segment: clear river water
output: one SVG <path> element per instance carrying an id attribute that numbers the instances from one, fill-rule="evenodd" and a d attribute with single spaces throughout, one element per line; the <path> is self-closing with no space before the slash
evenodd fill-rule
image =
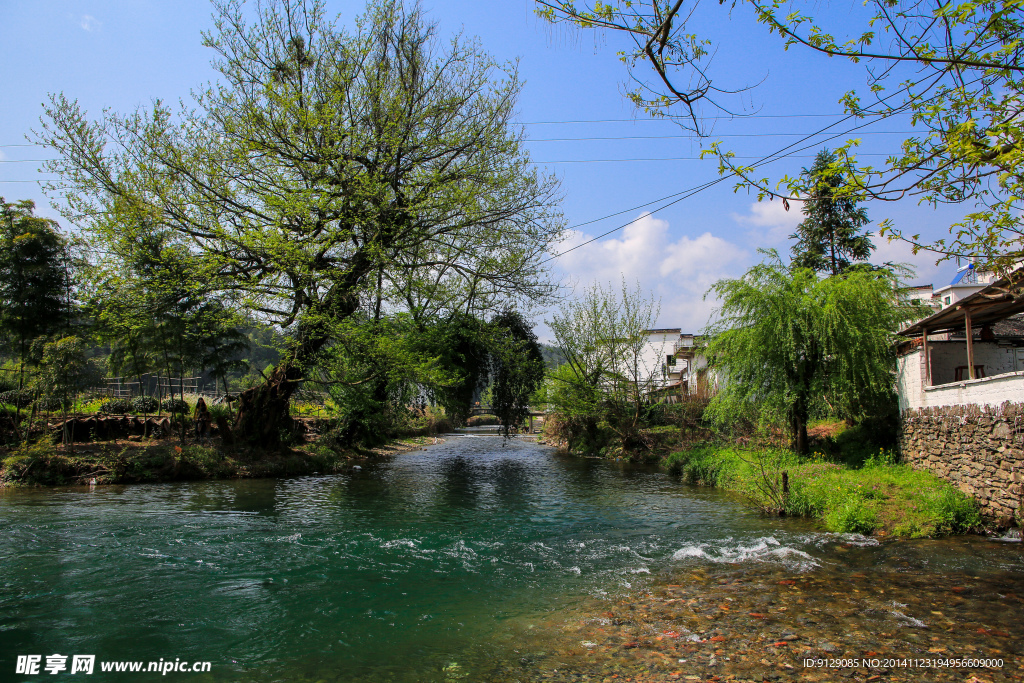
<path id="1" fill-rule="evenodd" d="M 905 596 L 923 586 L 953 585 L 960 610 L 979 621 L 976 648 L 998 648 L 1009 663 L 1019 661 L 1024 559 L 1020 544 L 974 538 L 879 544 L 872 539 L 824 533 L 808 522 L 764 517 L 727 492 L 691 487 L 650 468 L 566 457 L 536 443 L 471 433 L 332 476 L 2 492 L 0 504 L 0 681 L 40 680 L 43 676 L 15 676 L 17 655 L 92 654 L 100 661 L 211 661 L 210 673 L 132 675 L 97 671 L 85 680 L 290 681 L 374 681 L 537 680 L 556 653 L 563 668 L 577 656 L 576 680 L 600 680 L 602 663 L 584 664 L 599 646 L 576 633 L 589 618 L 674 581 L 708 586 L 694 594 L 723 605 L 715 617 L 701 615 L 696 597 L 672 638 L 695 647 L 713 635 L 768 628 L 727 620 L 729 598 L 714 594 L 742 581 L 760 581 L 755 598 L 780 591 L 769 606 L 806 587 L 797 602 L 809 609 L 863 581 L 865 591 L 889 590 L 877 599 L 876 630 L 909 631 L 940 620 L 933 605 L 917 607 Z M 849 623 L 834 625 L 841 634 L 863 616 L 864 607 L 850 609 Z M 985 634 L 1015 627 L 1010 643 Z M 803 616 L 809 634 L 826 620 Z M 751 608 L 743 613 L 748 622 L 768 618 Z M 685 658 L 672 654 L 672 663 L 685 674 Z M 594 617 L 611 628 L 616 619 Z"/>

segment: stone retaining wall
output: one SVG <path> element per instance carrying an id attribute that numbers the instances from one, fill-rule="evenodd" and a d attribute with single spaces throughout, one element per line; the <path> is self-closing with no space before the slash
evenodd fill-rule
<path id="1" fill-rule="evenodd" d="M 901 446 L 903 461 L 915 468 L 927 470 L 949 481 L 977 500 L 984 517 L 1005 527 L 1013 523 L 1015 514 L 1020 516 L 1024 485 L 1024 403 L 1006 402 L 997 407 L 962 405 L 909 409 L 903 412 Z"/>

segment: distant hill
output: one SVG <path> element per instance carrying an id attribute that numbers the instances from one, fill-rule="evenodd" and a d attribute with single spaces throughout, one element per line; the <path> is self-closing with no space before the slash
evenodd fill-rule
<path id="1" fill-rule="evenodd" d="M 566 359 L 563 352 L 559 347 L 545 344 L 540 344 L 545 364 L 546 370 L 553 370 L 566 363 Z"/>

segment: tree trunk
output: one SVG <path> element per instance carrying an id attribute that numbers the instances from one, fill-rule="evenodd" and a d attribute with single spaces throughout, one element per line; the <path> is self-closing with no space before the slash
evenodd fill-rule
<path id="1" fill-rule="evenodd" d="M 234 424 L 236 438 L 264 448 L 275 448 L 281 444 L 282 435 L 289 435 L 294 426 L 289 409 L 290 400 L 304 376 L 306 366 L 331 339 L 331 326 L 334 321 L 344 320 L 355 312 L 359 306 L 357 287 L 371 270 L 373 264 L 365 250 L 353 256 L 349 270 L 324 298 L 315 311 L 308 311 L 308 322 L 300 325 L 299 342 L 290 355 L 278 364 L 264 383 L 241 392 L 238 398 L 239 408 Z"/>
<path id="2" fill-rule="evenodd" d="M 278 364 L 264 383 L 252 387 L 240 393 L 238 397 L 238 411 L 235 419 L 234 430 L 238 437 L 246 440 L 253 444 L 271 448 L 280 445 L 283 436 L 291 433 L 294 424 L 289 411 L 290 400 L 301 378 L 301 372 L 293 360 L 285 360 Z"/>
<path id="3" fill-rule="evenodd" d="M 807 421 L 805 420 L 799 420 L 796 426 L 795 443 L 795 450 L 798 455 L 806 455 L 809 451 L 807 427 Z"/>
<path id="4" fill-rule="evenodd" d="M 805 403 L 801 401 L 793 407 L 790 418 L 790 425 L 792 441 L 792 447 L 795 452 L 800 455 L 806 455 L 809 451 L 808 435 L 807 431 L 808 415 L 808 411 Z"/>

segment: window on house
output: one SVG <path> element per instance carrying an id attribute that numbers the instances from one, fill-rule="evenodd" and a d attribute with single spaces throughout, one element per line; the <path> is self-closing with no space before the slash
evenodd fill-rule
<path id="1" fill-rule="evenodd" d="M 944 305 L 948 306 L 949 305 L 951 304 L 951 296 L 945 296 L 943 302 L 944 300 Z"/>
<path id="2" fill-rule="evenodd" d="M 667 358 L 666 363 L 668 367 L 675 367 L 676 363 L 676 360 L 674 356 L 674 355 L 669 354 L 671 355 L 667 355 Z"/>

